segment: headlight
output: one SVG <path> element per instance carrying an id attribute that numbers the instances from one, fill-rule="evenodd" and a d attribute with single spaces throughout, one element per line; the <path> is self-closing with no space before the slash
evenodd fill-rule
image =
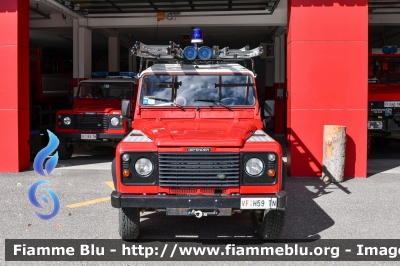
<path id="1" fill-rule="evenodd" d="M 119 119 L 116 117 L 112 117 L 111 120 L 111 125 L 113 126 L 117 126 L 119 123 Z"/>
<path id="2" fill-rule="evenodd" d="M 149 159 L 145 158 L 141 158 L 137 160 L 135 164 L 135 169 L 138 174 L 142 176 L 147 176 L 151 174 L 153 170 L 153 165 L 151 161 Z"/>
<path id="3" fill-rule="evenodd" d="M 264 168 L 264 164 L 261 159 L 256 158 L 252 158 L 247 161 L 245 166 L 246 172 L 248 175 L 255 176 L 259 175 L 262 172 Z"/>
<path id="4" fill-rule="evenodd" d="M 383 127 L 383 122 L 381 121 L 368 121 L 368 129 L 382 129 Z"/>
<path id="5" fill-rule="evenodd" d="M 70 125 L 71 124 L 71 120 L 70 117 L 64 117 L 63 121 L 65 125 Z"/>

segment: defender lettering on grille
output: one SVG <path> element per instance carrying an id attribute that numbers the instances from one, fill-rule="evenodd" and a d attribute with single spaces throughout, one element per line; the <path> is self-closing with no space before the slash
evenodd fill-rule
<path id="1" fill-rule="evenodd" d="M 187 148 L 187 151 L 190 152 L 210 152 L 211 150 L 211 148 Z"/>

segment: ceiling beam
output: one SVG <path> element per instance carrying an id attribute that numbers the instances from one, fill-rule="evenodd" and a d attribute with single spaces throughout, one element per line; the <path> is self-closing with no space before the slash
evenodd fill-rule
<path id="1" fill-rule="evenodd" d="M 147 5 L 125 5 L 121 8 L 123 8 L 148 9 L 153 7 L 154 6 L 159 9 L 164 8 L 186 8 L 193 7 L 192 9 L 200 7 L 222 7 L 226 9 L 234 7 L 242 7 L 240 6 L 250 7 L 254 6 L 259 7 L 264 7 L 268 6 L 266 4 L 258 3 L 252 3 L 254 4 L 246 3 L 234 3 L 227 6 L 226 4 L 193 4 L 190 0 L 191 5 L 185 4 L 177 4 L 161 5 L 157 5 L 153 4 L 153 6 Z M 111 7 L 107 6 L 94 5 L 94 6 L 82 8 L 85 9 L 89 10 L 96 9 L 107 9 Z M 178 11 L 180 10 L 175 10 Z"/>
<path id="2" fill-rule="evenodd" d="M 116 4 L 132 4 L 133 2 L 137 4 L 142 3 L 149 3 L 149 1 L 147 0 L 113 0 L 112 2 Z M 90 0 L 73 0 L 73 4 L 85 5 L 86 4 L 91 5 L 95 5 L 95 3 L 101 4 L 102 2 Z M 170 3 L 174 4 L 179 3 L 188 3 L 188 0 L 173 1 L 169 0 L 157 0 L 154 2 L 161 3 Z M 265 4 L 271 0 L 265 0 L 259 1 L 261 0 L 256 0 L 250 1 L 252 0 L 246 0 L 249 4 L 253 4 L 256 3 L 261 4 Z M 215 0 L 191 0 L 189 1 L 194 3 L 199 2 L 205 3 L 206 2 L 211 3 L 215 3 Z M 228 0 L 231 1 L 233 0 Z"/>
<path id="3" fill-rule="evenodd" d="M 157 7 L 150 1 L 147 2 L 153 7 L 155 11 L 158 11 Z"/>
<path id="4" fill-rule="evenodd" d="M 112 2 L 108 0 L 105 0 L 114 7 L 118 9 L 119 11 L 123 11 L 121 9 Z"/>
<path id="5" fill-rule="evenodd" d="M 81 19 L 85 17 L 71 10 L 57 1 L 49 0 L 41 0 L 40 3 L 45 5 L 63 14 L 69 15 L 71 17 L 77 19 Z"/>
<path id="6" fill-rule="evenodd" d="M 50 14 L 47 14 L 41 11 L 37 8 L 30 7 L 30 11 L 34 12 L 34 13 L 38 14 L 47 19 L 51 19 L 51 18 Z"/>
<path id="7" fill-rule="evenodd" d="M 265 8 L 249 8 L 229 9 L 226 8 L 224 9 L 209 8 L 203 9 L 197 9 L 194 11 L 190 9 L 166 9 L 156 10 L 159 12 L 189 12 L 193 13 L 214 11 L 218 12 L 229 11 L 249 11 L 264 10 L 268 10 L 268 9 L 264 7 Z M 90 12 L 89 10 L 89 15 L 104 14 L 112 14 L 119 13 L 117 14 L 142 13 L 154 13 L 154 10 L 132 10 L 128 11 L 116 12 L 104 11 L 100 11 Z"/>
<path id="8" fill-rule="evenodd" d="M 195 8 L 192 1 L 190 0 L 189 1 L 189 3 L 192 10 L 196 9 Z"/>

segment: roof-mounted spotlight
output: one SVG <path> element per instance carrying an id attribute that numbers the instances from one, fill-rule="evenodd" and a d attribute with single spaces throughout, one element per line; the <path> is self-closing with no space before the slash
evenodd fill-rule
<path id="1" fill-rule="evenodd" d="M 197 50 L 192 46 L 188 46 L 184 49 L 183 54 L 185 58 L 185 59 L 190 60 L 194 60 L 197 56 Z"/>
<path id="2" fill-rule="evenodd" d="M 384 54 L 388 54 L 390 52 L 390 48 L 387 46 L 383 46 L 382 49 L 382 53 Z"/>
<path id="3" fill-rule="evenodd" d="M 396 54 L 398 50 L 397 47 L 398 46 L 383 46 L 382 49 L 382 53 L 385 54 Z"/>
<path id="4" fill-rule="evenodd" d="M 212 54 L 212 52 L 210 48 L 206 46 L 202 46 L 198 51 L 198 55 L 199 59 L 203 60 L 207 60 L 211 58 Z"/>

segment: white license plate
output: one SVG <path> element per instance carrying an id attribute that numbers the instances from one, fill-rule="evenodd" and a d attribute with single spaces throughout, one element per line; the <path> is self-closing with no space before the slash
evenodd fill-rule
<path id="1" fill-rule="evenodd" d="M 241 198 L 241 204 L 240 208 L 243 209 L 276 209 L 277 207 L 277 198 Z"/>
<path id="2" fill-rule="evenodd" d="M 81 139 L 96 139 L 96 134 L 81 134 Z"/>
<path id="3" fill-rule="evenodd" d="M 400 101 L 385 101 L 384 103 L 384 107 L 400 107 Z"/>

